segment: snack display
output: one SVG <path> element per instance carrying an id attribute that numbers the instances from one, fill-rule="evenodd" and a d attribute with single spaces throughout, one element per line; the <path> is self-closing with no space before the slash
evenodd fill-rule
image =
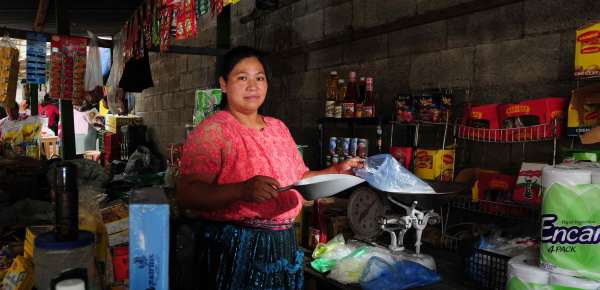
<path id="1" fill-rule="evenodd" d="M 66 36 L 60 36 L 54 35 L 51 40 L 52 53 L 51 56 L 51 73 L 50 94 L 53 98 L 67 100 L 73 100 L 74 104 L 78 104 L 83 100 L 84 90 L 84 76 L 86 64 L 86 52 L 87 40 L 86 38 Z"/>

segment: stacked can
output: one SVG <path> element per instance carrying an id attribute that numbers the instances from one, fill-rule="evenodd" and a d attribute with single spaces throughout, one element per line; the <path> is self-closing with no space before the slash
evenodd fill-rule
<path id="1" fill-rule="evenodd" d="M 342 161 L 352 159 L 350 158 L 357 157 L 366 158 L 368 151 L 368 140 L 366 139 L 353 138 L 341 137 L 330 137 L 328 145 L 328 149 L 327 154 L 325 157 L 325 163 L 326 167 L 328 167 Z"/>

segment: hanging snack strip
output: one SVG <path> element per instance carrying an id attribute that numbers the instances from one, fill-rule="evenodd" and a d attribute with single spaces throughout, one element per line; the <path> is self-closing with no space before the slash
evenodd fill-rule
<path id="1" fill-rule="evenodd" d="M 211 16 L 214 17 L 215 15 L 219 15 L 222 11 L 223 7 L 223 0 L 210 0 Z"/>
<path id="2" fill-rule="evenodd" d="M 195 0 L 183 0 L 180 4 L 180 11 L 183 14 L 178 18 L 178 32 L 177 39 L 190 39 L 196 37 L 197 35 L 196 15 Z M 180 26 L 182 30 L 179 30 Z"/>
<path id="3" fill-rule="evenodd" d="M 64 36 L 53 36 L 51 43 L 52 50 L 51 59 L 51 83 L 50 94 L 53 98 L 65 100 L 73 100 L 74 104 L 78 104 L 83 100 L 84 88 L 84 78 L 86 62 L 86 52 L 87 38 Z"/>
<path id="4" fill-rule="evenodd" d="M 170 46 L 171 27 L 172 21 L 173 12 L 173 8 L 172 4 L 167 6 L 163 6 L 160 11 L 160 51 L 163 52 L 168 50 Z"/>
<path id="5" fill-rule="evenodd" d="M 3 105 L 15 102 L 18 77 L 19 65 L 18 57 L 19 51 L 8 37 L 0 38 L 0 104 Z"/>
<path id="6" fill-rule="evenodd" d="M 209 0 L 197 0 L 196 9 L 197 7 L 197 15 L 198 17 L 206 14 L 210 11 L 210 4 Z"/>
<path id="7" fill-rule="evenodd" d="M 45 84 L 46 80 L 46 46 L 47 38 L 44 34 L 38 33 L 27 33 L 27 44 L 26 67 L 26 75 L 27 83 L 32 84 Z"/>

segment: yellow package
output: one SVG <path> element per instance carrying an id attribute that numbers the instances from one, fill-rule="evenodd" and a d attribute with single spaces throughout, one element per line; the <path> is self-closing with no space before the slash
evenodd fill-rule
<path id="1" fill-rule="evenodd" d="M 30 259 L 32 259 L 34 254 L 34 248 L 35 238 L 39 235 L 46 232 L 53 230 L 53 226 L 49 225 L 43 225 L 41 226 L 28 226 L 26 229 L 24 245 L 24 257 Z"/>
<path id="2" fill-rule="evenodd" d="M 18 77 L 19 66 L 18 55 L 19 51 L 15 48 L 9 47 L 0 47 L 0 104 L 9 105 L 15 101 Z"/>
<path id="3" fill-rule="evenodd" d="M 17 256 L 14 260 L 10 267 L 7 271 L 0 285 L 0 289 L 5 290 L 27 290 L 32 289 L 34 281 L 33 268 L 32 262 L 28 259 L 22 256 Z"/>
<path id="4" fill-rule="evenodd" d="M 443 150 L 439 150 L 417 149 L 416 152 L 415 165 L 415 169 L 414 171 L 415 175 L 422 179 L 429 180 L 452 181 L 454 177 L 454 163 L 455 155 L 454 150 L 449 149 Z"/>
<path id="5" fill-rule="evenodd" d="M 593 23 L 577 29 L 576 34 L 575 57 L 575 69 L 574 74 L 576 77 L 591 76 L 596 76 L 600 75 L 600 23 Z"/>

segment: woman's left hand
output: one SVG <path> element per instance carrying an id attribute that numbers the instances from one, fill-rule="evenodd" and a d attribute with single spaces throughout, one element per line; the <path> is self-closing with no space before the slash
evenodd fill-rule
<path id="1" fill-rule="evenodd" d="M 351 159 L 340 162 L 332 166 L 337 172 L 339 174 L 353 174 L 352 168 L 363 168 L 364 166 L 364 159 L 358 158 L 356 157 Z"/>

